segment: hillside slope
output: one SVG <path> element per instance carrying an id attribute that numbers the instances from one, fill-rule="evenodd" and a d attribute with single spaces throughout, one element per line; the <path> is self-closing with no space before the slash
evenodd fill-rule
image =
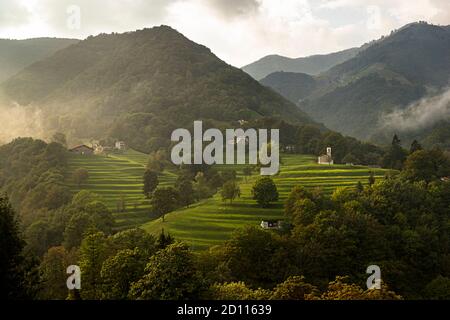
<path id="1" fill-rule="evenodd" d="M 34 64 L 4 83 L 3 88 L 8 96 L 23 105 L 39 105 L 46 116 L 45 127 L 63 132 L 78 138 L 110 136 L 124 140 L 135 149 L 147 152 L 168 144 L 171 131 L 176 128 L 192 126 L 193 120 L 203 120 L 207 122 L 204 126 L 227 127 L 241 119 L 250 120 L 268 116 L 281 118 L 293 123 L 314 123 L 311 119 L 292 103 L 260 84 L 242 71 L 227 64 L 219 59 L 207 48 L 191 41 L 170 27 L 163 26 L 122 34 L 104 34 L 86 39 L 66 50 L 61 50 L 52 56 Z"/>
<path id="2" fill-rule="evenodd" d="M 138 226 L 151 220 L 149 200 L 143 195 L 143 184 L 142 179 L 148 159 L 148 155 L 137 152 L 133 150 L 128 150 L 123 153 L 114 153 L 107 156 L 93 155 L 89 156 L 85 155 L 68 154 L 68 176 L 71 177 L 74 171 L 80 168 L 88 169 L 89 177 L 84 183 L 78 185 L 71 179 L 67 179 L 72 195 L 82 190 L 88 190 L 100 196 L 102 200 L 112 212 L 114 216 L 116 224 L 116 229 L 124 229 Z M 159 181 L 161 186 L 169 186 L 173 185 L 176 179 L 176 175 L 167 171 L 165 171 L 159 175 Z M 125 210 L 118 210 L 118 203 L 125 205 Z"/>
<path id="3" fill-rule="evenodd" d="M 260 80 L 260 83 L 275 90 L 277 92 L 291 101 L 297 103 L 301 100 L 307 97 L 316 89 L 318 84 L 315 78 L 307 74 L 302 73 L 284 72 L 275 72 Z"/>
<path id="4" fill-rule="evenodd" d="M 78 42 L 80 40 L 70 39 L 46 38 L 34 38 L 36 39 L 18 40 L 0 39 L 0 83 L 6 80 L 20 71 L 24 68 L 42 59 L 51 55 L 60 50 Z"/>
<path id="5" fill-rule="evenodd" d="M 317 165 L 315 156 L 299 155 L 290 155 L 284 154 L 282 158 L 282 164 L 280 170 L 280 174 L 274 177 L 280 196 L 280 200 L 268 208 L 262 208 L 257 205 L 251 194 L 252 186 L 257 176 L 255 175 L 246 181 L 240 180 L 241 197 L 233 201 L 232 205 L 221 200 L 220 194 L 184 209 L 180 209 L 167 215 L 164 222 L 159 219 L 149 222 L 142 226 L 143 229 L 156 235 L 163 229 L 168 232 L 176 238 L 187 242 L 196 250 L 202 250 L 215 245 L 219 245 L 229 238 L 232 232 L 247 225 L 259 226 L 262 220 L 279 219 L 284 219 L 284 213 L 283 206 L 284 202 L 294 186 L 301 185 L 309 189 L 320 188 L 325 194 L 329 195 L 338 187 L 353 187 L 359 182 L 367 184 L 370 171 L 373 171 L 377 179 L 381 179 L 387 171 L 382 169 L 375 170 L 360 166 L 330 165 Z M 228 170 L 237 168 L 234 166 L 226 166 Z"/>
<path id="6" fill-rule="evenodd" d="M 284 75 L 276 77 L 272 74 L 261 82 L 271 87 L 295 103 L 301 98 L 300 108 L 308 113 L 317 121 L 322 122 L 329 128 L 360 139 L 377 139 L 384 136 L 391 140 L 393 132 L 398 132 L 403 129 L 395 124 L 386 129 L 385 115 L 395 112 L 400 112 L 419 99 L 441 93 L 449 84 L 450 76 L 450 32 L 448 27 L 435 26 L 424 23 L 415 23 L 406 26 L 373 43 L 353 58 L 332 68 L 319 76 L 314 77 L 315 89 L 311 91 L 304 84 L 303 75 Z M 424 108 L 423 113 L 432 112 L 431 108 Z M 379 130 L 388 131 L 386 135 L 380 135 Z M 295 89 L 302 86 L 303 91 Z M 415 135 L 408 133 L 411 138 Z M 305 96 L 303 92 L 310 93 Z M 379 140 L 376 142 L 388 142 Z"/>

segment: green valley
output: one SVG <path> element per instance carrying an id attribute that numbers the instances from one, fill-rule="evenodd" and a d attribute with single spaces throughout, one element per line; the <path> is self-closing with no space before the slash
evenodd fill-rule
<path id="1" fill-rule="evenodd" d="M 257 172 L 247 179 L 242 174 L 243 165 L 225 165 L 217 166 L 218 171 L 237 170 L 242 196 L 231 205 L 227 202 L 223 202 L 219 193 L 212 198 L 204 200 L 194 204 L 187 208 L 177 210 L 167 215 L 164 222 L 160 219 L 152 218 L 149 202 L 142 193 L 142 180 L 148 156 L 133 150 L 120 154 L 111 154 L 107 156 L 89 156 L 71 155 L 69 159 L 70 173 L 79 168 L 87 169 L 89 173 L 89 178 L 87 182 L 78 186 L 72 182 L 71 189 L 74 193 L 83 190 L 88 190 L 100 195 L 105 203 L 113 213 L 116 220 L 117 229 L 123 229 L 140 226 L 151 234 L 158 234 L 163 228 L 177 239 L 185 241 L 195 249 L 203 249 L 221 243 L 226 240 L 235 229 L 248 225 L 259 225 L 262 220 L 283 219 L 283 203 L 291 190 L 296 185 L 300 185 L 310 188 L 319 188 L 326 194 L 331 195 L 336 188 L 341 187 L 355 186 L 359 181 L 366 185 L 372 170 L 377 178 L 383 177 L 387 170 L 381 169 L 372 169 L 361 166 L 333 165 L 333 166 L 315 164 L 315 156 L 286 154 L 282 155 L 280 173 L 274 179 L 280 194 L 280 200 L 269 208 L 261 209 L 251 197 L 251 188 L 257 176 Z M 159 178 L 160 186 L 168 186 L 173 185 L 176 179 L 176 173 L 165 171 Z M 118 212 L 117 205 L 123 200 L 126 208 L 123 212 Z"/>

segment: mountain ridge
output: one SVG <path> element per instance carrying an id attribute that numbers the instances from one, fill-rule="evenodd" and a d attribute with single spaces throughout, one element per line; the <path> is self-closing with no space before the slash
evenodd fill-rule
<path id="1" fill-rule="evenodd" d="M 21 40 L 9 39 L 0 39 L 0 83 L 6 80 L 26 67 L 46 57 L 51 55 L 59 50 L 67 47 L 80 41 L 76 39 L 62 38 L 41 37 L 39 38 L 34 38 Z"/>
<path id="2" fill-rule="evenodd" d="M 86 39 L 68 49 L 60 50 L 53 55 L 30 66 L 4 83 L 2 87 L 7 96 L 20 104 L 41 106 L 47 116 L 45 126 L 80 138 L 107 135 L 128 141 L 139 150 L 150 151 L 167 145 L 172 130 L 181 127 L 188 127 L 196 120 L 204 120 L 206 126 L 224 127 L 240 120 L 249 120 L 265 117 L 277 117 L 292 123 L 315 124 L 313 120 L 285 98 L 260 84 L 245 73 L 219 59 L 207 47 L 194 43 L 177 31 L 167 26 L 153 28 L 118 34 L 102 34 Z"/>
<path id="3" fill-rule="evenodd" d="M 437 26 L 421 22 L 406 25 L 388 36 L 372 42 L 354 57 L 313 78 L 315 88 L 306 95 L 299 91 L 289 89 L 301 85 L 301 83 L 290 83 L 289 79 L 295 79 L 295 75 L 277 74 L 278 80 L 271 74 L 261 81 L 292 101 L 318 121 L 323 123 L 329 128 L 357 138 L 386 144 L 388 138 L 379 141 L 380 135 L 377 131 L 382 130 L 383 115 L 405 109 L 412 103 L 427 96 L 437 94 L 449 85 L 450 63 L 450 28 L 446 26 Z M 402 131 L 393 127 L 387 136 Z"/>
<path id="4" fill-rule="evenodd" d="M 241 68 L 257 80 L 261 80 L 268 75 L 275 72 L 290 72 L 303 73 L 311 75 L 317 75 L 340 63 L 353 57 L 362 49 L 360 48 L 351 48 L 346 50 L 325 54 L 319 54 L 305 57 L 295 58 L 291 58 L 279 55 L 269 55 Z"/>

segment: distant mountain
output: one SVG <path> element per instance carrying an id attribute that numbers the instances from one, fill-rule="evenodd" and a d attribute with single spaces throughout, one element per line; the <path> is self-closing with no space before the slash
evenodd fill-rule
<path id="1" fill-rule="evenodd" d="M 206 126 L 225 128 L 236 124 L 238 120 L 252 120 L 264 117 L 276 117 L 294 124 L 314 124 L 312 120 L 296 106 L 276 93 L 260 84 L 242 71 L 227 64 L 219 59 L 207 48 L 193 42 L 169 27 L 163 26 L 122 34 L 104 34 L 84 40 L 28 67 L 4 83 L 3 89 L 7 96 L 21 104 L 39 106 L 43 110 L 46 127 L 64 132 L 72 137 L 83 138 L 108 136 L 122 139 L 139 150 L 148 151 L 168 145 L 172 129 L 192 126 L 194 120 L 204 120 Z"/>
<path id="2" fill-rule="evenodd" d="M 318 84 L 314 77 L 307 74 L 302 73 L 282 72 L 275 72 L 260 80 L 261 84 L 270 87 L 291 101 L 296 103 L 308 96 L 315 90 Z"/>
<path id="3" fill-rule="evenodd" d="M 0 39 L 0 82 L 2 82 L 33 63 L 51 55 L 59 50 L 67 47 L 78 42 L 80 40 L 69 39 L 47 38 L 35 38 L 37 39 L 19 40 Z"/>
<path id="4" fill-rule="evenodd" d="M 328 70 L 329 69 L 334 66 L 350 59 L 356 56 L 361 49 L 359 48 L 352 48 L 350 49 L 330 54 L 320 55 L 315 55 L 307 57 L 297 58 L 290 58 L 277 55 L 273 55 L 267 56 L 242 68 L 246 72 L 256 79 L 260 80 L 272 73 L 281 71 L 288 72 L 303 73 L 311 75 L 317 75 Z"/>
<path id="5" fill-rule="evenodd" d="M 396 31 L 390 35 L 372 43 L 353 58 L 338 65 L 309 81 L 304 89 L 295 91 L 296 86 L 304 86 L 304 75 L 271 75 L 261 82 L 271 87 L 287 98 L 296 103 L 316 120 L 323 123 L 331 129 L 362 139 L 372 139 L 379 140 L 382 135 L 379 131 L 384 130 L 388 137 L 392 132 L 401 132 L 402 128 L 393 124 L 390 128 L 386 128 L 383 115 L 401 111 L 417 100 L 440 93 L 449 85 L 450 75 L 450 28 L 420 23 L 412 23 Z M 315 89 L 311 91 L 310 84 L 314 79 Z M 274 78 L 278 81 L 267 81 Z M 310 92 L 305 97 L 304 92 Z M 423 112 L 428 112 L 424 107 Z M 407 132 L 412 137 L 413 133 Z"/>

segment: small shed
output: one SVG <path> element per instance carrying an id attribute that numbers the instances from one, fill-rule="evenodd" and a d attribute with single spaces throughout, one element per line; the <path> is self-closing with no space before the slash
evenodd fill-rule
<path id="1" fill-rule="evenodd" d="M 272 220 L 263 220 L 260 225 L 262 229 L 271 230 L 276 230 L 281 229 L 282 225 L 282 221 Z"/>

